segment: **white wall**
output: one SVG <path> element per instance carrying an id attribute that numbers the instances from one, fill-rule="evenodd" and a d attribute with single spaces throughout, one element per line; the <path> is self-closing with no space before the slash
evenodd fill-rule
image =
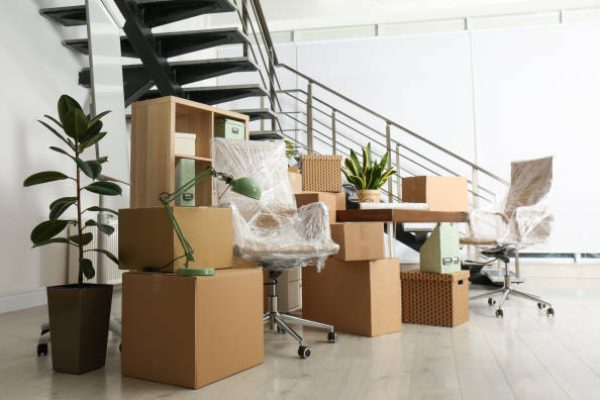
<path id="1" fill-rule="evenodd" d="M 592 178 L 600 163 L 598 156 L 600 123 L 596 106 L 600 103 L 600 56 L 593 46 L 600 41 L 600 22 L 590 22 L 527 28 L 484 30 L 376 38 L 305 42 L 297 43 L 297 65 L 299 70 L 418 132 L 428 138 L 508 179 L 512 160 L 555 155 L 555 178 L 551 204 L 555 216 L 554 233 L 550 243 L 535 250 L 554 252 L 600 252 L 600 243 L 594 229 L 600 222 L 597 206 L 600 196 L 600 187 Z"/>
<path id="2" fill-rule="evenodd" d="M 87 91 L 77 85 L 78 73 L 82 65 L 80 60 L 62 45 L 61 31 L 52 23 L 40 16 L 37 3 L 29 1 L 11 2 L 10 12 L 0 12 L 0 51 L 3 55 L 0 71 L 0 128 L 4 140 L 0 148 L 0 161 L 2 165 L 0 208 L 0 312 L 19 306 L 38 304 L 46 300 L 42 288 L 48 285 L 64 283 L 66 251 L 62 246 L 54 245 L 32 250 L 29 239 L 31 229 L 47 217 L 50 201 L 62 196 L 67 184 L 50 184 L 26 189 L 22 188 L 22 182 L 29 174 L 48 169 L 64 170 L 72 167 L 72 163 L 46 147 L 57 144 L 54 136 L 35 121 L 47 113 L 56 116 L 56 102 L 60 94 L 68 93 L 83 103 L 87 101 Z"/>

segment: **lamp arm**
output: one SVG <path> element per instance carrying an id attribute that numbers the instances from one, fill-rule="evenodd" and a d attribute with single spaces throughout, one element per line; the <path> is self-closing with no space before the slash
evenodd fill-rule
<path id="1" fill-rule="evenodd" d="M 173 201 L 197 183 L 202 181 L 210 176 L 215 176 L 216 174 L 215 170 L 209 166 L 203 170 L 192 179 L 183 185 L 173 193 L 162 193 L 159 197 L 160 202 L 163 204 L 176 234 L 184 251 L 186 259 L 185 263 L 185 267 L 187 269 L 189 262 L 194 262 L 193 249 L 183 234 L 182 230 L 175 217 L 173 208 L 170 203 Z"/>

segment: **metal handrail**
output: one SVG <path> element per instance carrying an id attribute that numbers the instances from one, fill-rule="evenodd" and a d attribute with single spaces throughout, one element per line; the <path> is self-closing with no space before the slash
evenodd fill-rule
<path id="1" fill-rule="evenodd" d="M 396 122 L 358 102 L 348 97 L 326 85 L 303 73 L 291 67 L 284 63 L 279 63 L 275 66 L 284 68 L 308 81 L 309 83 L 314 84 L 333 94 L 356 107 L 361 109 L 391 125 L 396 127 L 427 144 L 448 155 L 479 171 L 501 183 L 508 185 L 509 182 L 489 171 L 453 152 L 439 145 Z"/>

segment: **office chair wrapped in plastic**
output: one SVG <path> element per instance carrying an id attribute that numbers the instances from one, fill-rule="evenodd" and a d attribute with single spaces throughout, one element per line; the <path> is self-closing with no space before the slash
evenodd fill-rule
<path id="1" fill-rule="evenodd" d="M 285 157 L 285 147 L 283 142 L 249 141 L 230 140 L 217 138 L 212 140 L 213 165 L 216 170 L 235 176 L 243 176 L 253 178 L 258 184 L 262 192 L 260 200 L 253 200 L 227 190 L 226 184 L 216 181 L 216 189 L 220 205 L 232 207 L 234 231 L 234 251 L 236 255 L 246 260 L 255 262 L 268 271 L 270 280 L 269 311 L 262 318 L 270 324 L 271 328 L 283 333 L 287 333 L 299 342 L 298 354 L 302 359 L 310 356 L 310 349 L 304 345 L 302 337 L 291 328 L 287 323 L 295 323 L 306 326 L 326 329 L 328 333 L 328 340 L 334 343 L 336 336 L 333 326 L 306 320 L 290 315 L 278 313 L 275 283 L 282 273 L 291 268 L 316 265 L 318 269 L 322 268 L 327 257 L 338 252 L 340 247 L 331 239 L 327 207 L 321 203 L 312 203 L 297 209 L 295 199 L 287 175 L 287 161 Z"/>
<path id="2" fill-rule="evenodd" d="M 517 262 L 519 249 L 529 246 L 546 242 L 550 236 L 553 217 L 548 208 L 548 198 L 552 183 L 552 157 L 515 162 L 511 163 L 511 184 L 504 202 L 500 207 L 474 210 L 470 212 L 469 225 L 471 236 L 460 239 L 462 244 L 479 246 L 483 255 L 504 263 L 504 274 L 503 287 L 494 291 L 475 296 L 470 299 L 488 297 L 489 306 L 498 303 L 491 295 L 502 294 L 496 312 L 496 317 L 503 317 L 503 305 L 508 296 L 512 295 L 536 302 L 540 309 L 546 309 L 547 315 L 554 315 L 554 310 L 549 302 L 543 300 L 537 296 L 525 293 L 515 289 L 511 285 L 511 278 L 508 265 L 509 261 L 509 256 L 514 255 Z"/>

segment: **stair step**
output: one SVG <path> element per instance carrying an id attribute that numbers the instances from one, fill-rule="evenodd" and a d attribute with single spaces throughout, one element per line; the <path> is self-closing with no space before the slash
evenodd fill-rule
<path id="1" fill-rule="evenodd" d="M 242 109 L 232 110 L 235 112 L 249 116 L 251 121 L 263 119 L 270 119 L 277 118 L 277 114 L 271 110 L 267 108 L 260 108 L 256 109 Z"/>
<path id="2" fill-rule="evenodd" d="M 223 28 L 221 29 L 212 29 L 191 31 L 160 33 L 154 35 L 155 40 L 162 56 L 168 58 L 226 44 L 243 44 L 249 41 L 247 37 L 237 28 Z M 64 40 L 64 45 L 75 51 L 85 54 L 89 53 L 89 44 L 87 39 Z M 123 57 L 138 57 L 126 36 L 121 36 L 121 49 Z"/>
<path id="3" fill-rule="evenodd" d="M 270 131 L 251 131 L 249 135 L 249 139 L 252 140 L 279 140 L 283 139 L 283 137 L 280 132 L 276 131 L 268 130 Z"/>
<path id="4" fill-rule="evenodd" d="M 199 60 L 192 61 L 172 62 L 169 65 L 177 83 L 183 85 L 192 83 L 231 73 L 238 72 L 255 71 L 259 68 L 246 57 L 240 57 L 238 58 Z M 145 74 L 143 64 L 135 64 L 133 65 L 123 65 L 123 79 L 125 84 L 131 81 L 139 81 L 141 74 Z M 90 87 L 90 68 L 84 68 L 79 75 L 79 84 L 85 87 Z"/>
<path id="5" fill-rule="evenodd" d="M 249 85 L 214 86 L 208 87 L 191 87 L 183 88 L 184 94 L 183 98 L 198 102 L 211 105 L 240 99 L 248 97 L 259 96 L 268 96 L 268 92 L 260 86 L 255 84 Z M 161 97 L 161 94 L 156 90 L 151 90 L 141 97 L 139 100 L 144 100 Z"/>
<path id="6" fill-rule="evenodd" d="M 147 26 L 154 27 L 200 15 L 211 13 L 218 13 L 235 11 L 235 5 L 228 0 L 137 0 L 138 7 L 144 16 L 144 21 Z M 41 14 L 65 26 L 86 25 L 86 12 L 85 5 L 79 5 L 77 6 L 45 8 L 40 10 Z"/>

